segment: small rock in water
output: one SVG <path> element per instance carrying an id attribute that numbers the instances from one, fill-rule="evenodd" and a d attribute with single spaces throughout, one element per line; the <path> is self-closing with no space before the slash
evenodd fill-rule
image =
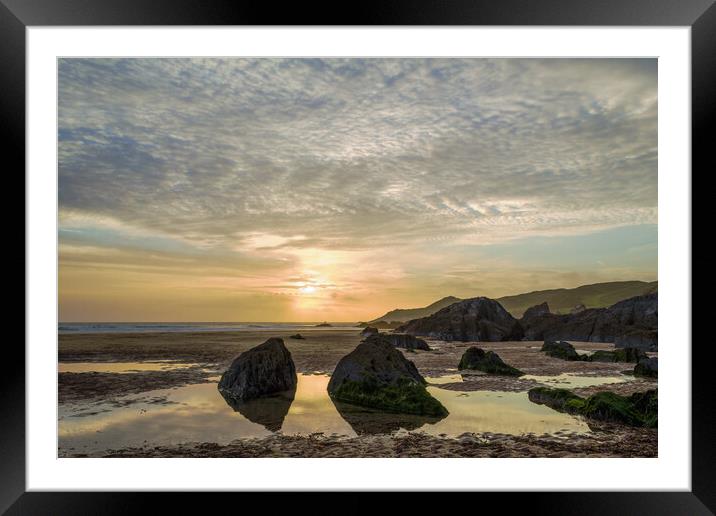
<path id="1" fill-rule="evenodd" d="M 506 364 L 497 354 L 492 351 L 485 351 L 478 347 L 472 346 L 465 351 L 457 368 L 463 371 L 463 369 L 478 370 L 486 373 L 511 376 L 522 376 L 524 373 L 513 367 Z"/>
<path id="2" fill-rule="evenodd" d="M 300 340 L 305 340 L 305 337 L 304 337 L 299 333 L 292 335 L 288 338 Z"/>

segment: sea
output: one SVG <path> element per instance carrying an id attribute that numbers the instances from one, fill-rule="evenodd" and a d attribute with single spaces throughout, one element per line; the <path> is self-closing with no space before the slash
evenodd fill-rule
<path id="1" fill-rule="evenodd" d="M 322 322 L 288 323 L 266 322 L 149 322 L 63 322 L 58 325 L 58 334 L 96 333 L 137 333 L 200 332 L 257 331 L 265 330 L 270 331 L 297 331 L 309 329 L 318 330 L 352 329 L 357 327 L 355 323 L 350 322 L 340 323 L 330 323 L 330 326 L 323 326 Z"/>

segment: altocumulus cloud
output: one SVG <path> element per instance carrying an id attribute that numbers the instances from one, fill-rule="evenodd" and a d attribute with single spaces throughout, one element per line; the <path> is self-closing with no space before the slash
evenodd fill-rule
<path id="1" fill-rule="evenodd" d="M 439 237 L 485 243 L 523 235 L 571 233 L 615 226 L 656 222 L 657 176 L 657 97 L 655 60 L 329 59 L 64 59 L 59 62 L 59 140 L 60 208 L 63 222 L 110 219 L 132 228 L 155 231 L 200 245 L 235 247 L 243 235 L 276 234 L 293 246 L 360 247 L 367 240 L 396 244 Z"/>

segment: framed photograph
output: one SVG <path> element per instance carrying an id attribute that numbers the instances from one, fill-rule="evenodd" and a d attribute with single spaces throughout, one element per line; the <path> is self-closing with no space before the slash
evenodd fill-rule
<path id="1" fill-rule="evenodd" d="M 1 0 L 2 110 L 8 133 L 6 152 L 24 172 L 26 208 L 25 349 L 10 349 L 2 395 L 5 411 L 0 508 L 14 514 L 134 511 L 146 502 L 128 491 L 431 491 L 532 492 L 518 499 L 537 513 L 711 514 L 716 507 L 708 351 L 692 335 L 692 168 L 713 166 L 708 130 L 714 110 L 716 9 L 711 1 L 663 2 L 475 2 L 369 5 L 349 19 L 334 13 L 215 3 L 54 2 Z"/>

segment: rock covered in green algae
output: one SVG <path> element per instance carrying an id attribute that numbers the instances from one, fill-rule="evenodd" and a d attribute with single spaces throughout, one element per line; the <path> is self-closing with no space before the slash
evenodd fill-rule
<path id="1" fill-rule="evenodd" d="M 528 390 L 528 396 L 531 402 L 545 405 L 558 411 L 573 414 L 581 415 L 587 418 L 604 421 L 623 423 L 631 426 L 656 427 L 658 419 L 658 396 L 656 390 L 651 390 L 641 393 L 635 393 L 627 397 L 610 392 L 599 392 L 585 399 L 565 389 L 556 389 L 545 387 L 538 387 Z"/>
<path id="2" fill-rule="evenodd" d="M 654 378 L 658 378 L 658 361 L 657 357 L 640 359 L 634 369 L 634 376 L 640 376 Z"/>
<path id="3" fill-rule="evenodd" d="M 378 334 L 367 338 L 357 346 L 354 350 L 339 361 L 328 384 L 328 393 L 335 400 L 378 409 L 389 412 L 439 416 L 445 416 L 448 412 L 442 404 L 428 393 L 425 387 L 426 382 L 412 362 L 408 360 L 389 341 Z"/>
<path id="4" fill-rule="evenodd" d="M 595 351 L 592 355 L 588 357 L 589 361 L 594 362 L 618 362 L 637 363 L 641 360 L 647 358 L 646 352 L 636 348 L 627 347 L 613 350 L 601 350 Z"/>
<path id="5" fill-rule="evenodd" d="M 485 351 L 475 345 L 466 350 L 462 357 L 458 366 L 459 370 L 469 369 L 482 371 L 487 373 L 499 375 L 514 376 L 522 376 L 524 373 L 517 369 L 504 363 L 504 362 L 497 354 L 492 351 Z"/>
<path id="6" fill-rule="evenodd" d="M 584 361 L 588 360 L 588 357 L 580 355 L 570 343 L 563 341 L 544 341 L 541 351 L 545 352 L 550 357 L 571 361 Z"/>

